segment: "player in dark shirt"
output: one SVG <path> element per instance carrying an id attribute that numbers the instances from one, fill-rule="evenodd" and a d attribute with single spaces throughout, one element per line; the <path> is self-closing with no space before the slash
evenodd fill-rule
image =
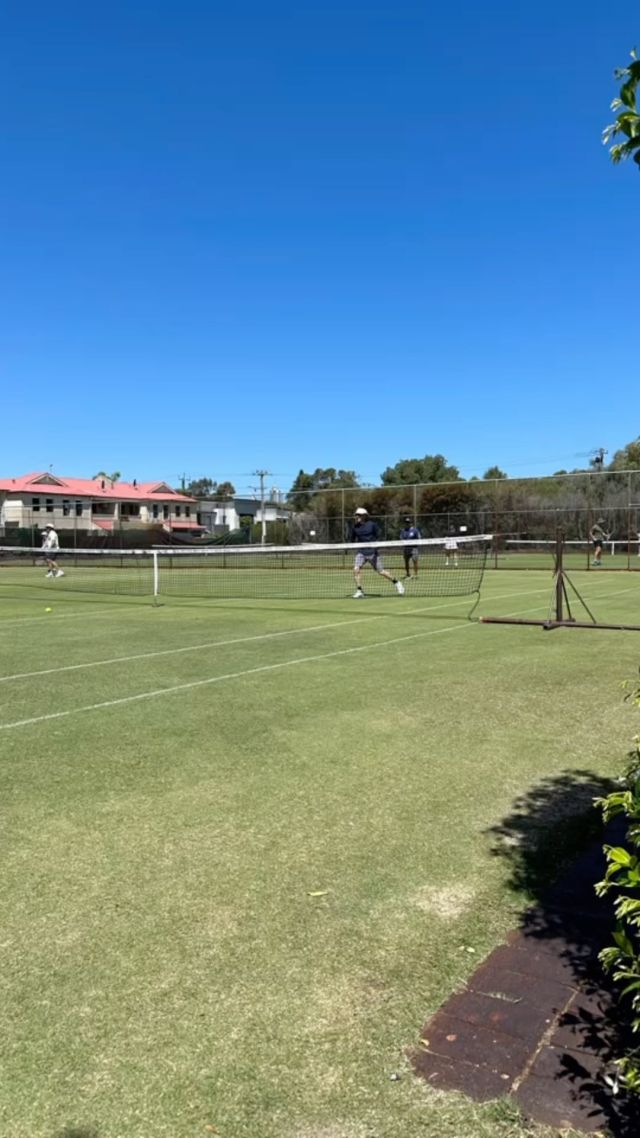
<path id="1" fill-rule="evenodd" d="M 350 541 L 364 545 L 362 549 L 357 551 L 354 563 L 354 574 L 356 586 L 356 590 L 353 596 L 355 600 L 364 597 L 362 586 L 362 570 L 367 563 L 379 574 L 393 583 L 398 594 L 404 594 L 404 587 L 401 582 L 390 573 L 384 569 L 381 556 L 373 544 L 378 538 L 378 528 L 375 522 L 369 518 L 368 511 L 362 507 L 358 507 L 355 512 L 354 522 L 351 528 Z"/>
<path id="2" fill-rule="evenodd" d="M 411 577 L 411 567 L 413 567 L 413 576 L 418 577 L 419 551 L 415 542 L 421 538 L 421 531 L 413 524 L 411 516 L 405 519 L 405 525 L 400 534 L 400 539 L 412 543 L 406 545 L 403 550 L 403 555 L 405 567 L 405 575 L 407 578 Z"/>
<path id="3" fill-rule="evenodd" d="M 592 567 L 601 567 L 604 542 L 610 538 L 610 534 L 605 531 L 603 527 L 605 523 L 603 518 L 598 518 L 597 522 L 591 527 L 590 534 L 590 538 L 593 544 L 593 559 L 591 563 Z"/>

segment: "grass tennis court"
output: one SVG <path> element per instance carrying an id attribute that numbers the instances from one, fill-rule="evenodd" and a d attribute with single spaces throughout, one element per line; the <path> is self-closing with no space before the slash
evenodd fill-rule
<path id="1" fill-rule="evenodd" d="M 638 673 L 639 633 L 484 626 L 466 621 L 470 598 L 381 597 L 364 601 L 170 601 L 159 608 L 136 600 L 7 587 L 0 594 L 0 763 L 3 860 L 0 979 L 3 1014 L 0 1131 L 4 1138 L 179 1138 L 216 1133 L 225 1138 L 551 1138 L 553 1130 L 525 1126 L 507 1103 L 476 1104 L 434 1091 L 412 1075 L 404 1053 L 418 1042 L 421 1024 L 511 929 L 529 897 L 512 887 L 516 857 L 496 856 L 496 831 L 520 801 L 558 779 L 615 776 L 637 730 L 637 712 L 623 703 L 621 681 Z M 547 617 L 552 578 L 535 572 L 487 572 L 479 613 Z M 590 573 L 577 583 L 598 619 L 640 622 L 640 575 Z M 548 831 L 548 849 L 562 850 L 563 820 Z"/>

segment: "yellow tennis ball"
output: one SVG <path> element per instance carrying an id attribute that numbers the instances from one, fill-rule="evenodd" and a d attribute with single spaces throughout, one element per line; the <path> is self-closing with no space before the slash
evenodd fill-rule
<path id="1" fill-rule="evenodd" d="M 46 607 L 45 610 L 45 612 L 49 613 L 52 612 L 52 608 L 50 607 Z"/>

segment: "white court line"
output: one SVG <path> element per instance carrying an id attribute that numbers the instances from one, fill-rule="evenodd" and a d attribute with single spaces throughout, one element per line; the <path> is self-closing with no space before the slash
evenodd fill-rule
<path id="1" fill-rule="evenodd" d="M 383 614 L 373 615 L 346 621 L 330 622 L 320 625 L 309 626 L 223 640 L 205 642 L 200 644 L 159 650 L 100 660 L 23 673 L 18 673 L 0 676 L 0 683 L 71 671 L 136 661 L 230 646 L 294 635 L 308 633 L 363 623 L 375 619 L 380 619 Z M 409 614 L 421 610 L 409 610 Z"/>
<path id="2" fill-rule="evenodd" d="M 385 647 L 396 644 L 462 630 L 478 629 L 484 627 L 478 623 L 458 624 L 440 629 L 423 631 L 389 639 L 325 653 L 288 660 L 181 684 L 111 700 L 46 714 L 8 723 L 0 723 L 0 730 L 7 730 L 34 725 L 79 714 L 106 709 L 182 692 L 231 680 L 243 678 L 308 663 L 313 663 Z M 518 611 L 524 613 L 538 610 L 540 605 Z"/>
<path id="3" fill-rule="evenodd" d="M 21 673 L 8 674 L 0 677 L 0 683 L 33 678 L 92 668 L 205 650 L 282 637 L 365 623 L 369 621 L 383 619 L 391 615 L 406 617 L 417 613 L 421 614 L 426 610 L 422 607 L 414 609 L 403 608 L 401 612 L 373 613 L 364 617 L 255 635 L 174 648 L 157 650 L 129 655 Z M 428 609 L 429 613 L 458 604 L 468 604 L 468 597 L 456 599 L 451 599 L 442 604 L 432 606 Z M 540 589 L 499 596 L 493 599 L 510 599 L 515 596 L 534 595 L 549 591 Z"/>
<path id="4" fill-rule="evenodd" d="M 273 671 L 302 664 L 312 663 L 389 646 L 395 644 L 463 629 L 478 628 L 478 624 L 456 625 L 437 630 L 429 630 L 381 641 L 306 657 L 302 657 L 189 682 L 167 688 L 154 690 L 112 700 L 47 714 L 9 723 L 0 723 L 0 731 L 31 725 L 75 715 L 173 694 L 231 680 Z"/>
<path id="5" fill-rule="evenodd" d="M 34 616 L 27 616 L 11 618 L 0 620 L 0 632 L 6 628 L 13 626 L 21 627 L 29 623 L 45 622 L 49 625 L 65 620 L 84 619 L 89 616 L 94 617 L 103 617 L 110 616 L 116 611 L 122 614 L 122 607 L 118 608 L 113 604 L 107 609 L 104 604 L 99 608 L 80 611 L 66 612 Z M 153 607 L 149 605 L 144 611 L 149 611 Z M 139 607 L 136 611 L 141 611 Z"/>

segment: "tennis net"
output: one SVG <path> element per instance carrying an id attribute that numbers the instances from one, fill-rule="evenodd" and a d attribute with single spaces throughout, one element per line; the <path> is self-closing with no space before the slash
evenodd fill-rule
<path id="1" fill-rule="evenodd" d="M 197 549 L 166 547 L 149 550 L 60 550 L 56 557 L 60 575 L 50 576 L 40 548 L 0 547 L 0 586 L 28 586 L 46 590 L 49 595 L 63 590 L 155 597 L 167 596 L 269 599 L 336 599 L 353 595 L 355 560 L 361 561 L 361 581 L 365 596 L 394 596 L 394 583 L 381 575 L 381 569 L 401 583 L 408 596 L 466 596 L 480 591 L 491 535 L 463 536 L 455 538 L 422 539 L 412 542 L 378 542 L 375 547 L 377 556 L 369 557 L 369 547 L 350 543 L 326 545 L 306 544 L 299 546 L 210 546 Z"/>

